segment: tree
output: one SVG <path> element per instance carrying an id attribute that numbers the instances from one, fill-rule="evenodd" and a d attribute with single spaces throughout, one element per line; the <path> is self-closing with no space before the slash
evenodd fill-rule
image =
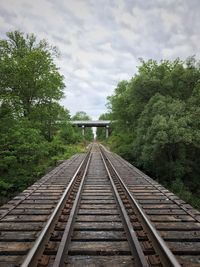
<path id="1" fill-rule="evenodd" d="M 17 112 L 20 108 L 21 115 L 29 118 L 33 108 L 37 105 L 51 105 L 52 102 L 60 100 L 63 95 L 64 84 L 63 81 L 63 76 L 59 74 L 58 69 L 53 61 L 54 57 L 58 56 L 58 53 L 55 47 L 52 47 L 44 40 L 37 42 L 35 35 L 31 34 L 26 35 L 18 31 L 7 33 L 7 39 L 3 40 L 0 40 L 0 91 L 1 101 L 5 101 L 5 98 L 14 107 Z"/>
<path id="2" fill-rule="evenodd" d="M 42 135 L 49 141 L 52 141 L 53 137 L 60 128 L 61 126 L 67 122 L 69 122 L 70 118 L 69 111 L 63 108 L 60 104 L 56 102 L 52 102 L 51 104 L 49 103 L 45 103 L 37 105 L 34 106 L 30 115 L 31 120 L 35 126 L 36 127 L 41 130 Z"/>
<path id="3" fill-rule="evenodd" d="M 83 111 L 78 111 L 72 118 L 72 120 L 81 120 L 85 121 L 90 120 L 92 119 L 87 115 L 87 113 Z M 84 138 L 89 141 L 92 141 L 94 138 L 94 136 L 91 128 L 87 127 L 86 129 L 85 127 L 85 133 Z M 77 127 L 75 131 L 81 140 L 83 138 L 81 133 L 81 129 Z"/>
<path id="4" fill-rule="evenodd" d="M 44 137 L 49 141 L 51 141 L 54 133 L 58 130 L 58 121 L 60 121 L 60 117 L 64 117 L 69 120 L 69 115 L 65 114 L 64 109 L 60 106 L 58 102 L 63 96 L 63 91 L 64 87 L 63 76 L 59 73 L 53 59 L 59 55 L 56 47 L 52 47 L 44 40 L 38 42 L 34 34 L 25 34 L 18 31 L 7 33 L 7 39 L 3 40 L 0 40 L 0 88 L 1 106 L 6 106 L 7 112 L 9 108 L 13 116 L 20 118 L 25 117 L 32 122 L 32 126 L 40 130 Z"/>
<path id="5" fill-rule="evenodd" d="M 105 141 L 106 135 L 106 128 L 104 127 L 97 127 L 96 136 L 97 140 L 103 141 L 104 139 Z M 111 114 L 109 113 L 103 113 L 105 114 L 101 114 L 99 118 L 99 120 L 110 120 L 111 118 Z M 110 129 L 109 130 L 110 132 Z"/>
<path id="6" fill-rule="evenodd" d="M 18 190 L 23 188 L 30 184 L 31 180 L 30 177 L 37 177 L 42 170 L 44 166 L 41 166 L 40 163 L 42 159 L 44 160 L 48 155 L 48 144 L 41 135 L 39 130 L 31 127 L 31 122 L 26 118 L 19 120 L 15 120 L 12 125 L 6 132 L 1 132 L 0 139 L 0 176 L 2 180 L 8 184 L 12 185 L 12 190 Z"/>
<path id="7" fill-rule="evenodd" d="M 132 79 L 130 82 L 126 81 L 121 81 L 117 86 L 113 95 L 108 97 L 108 107 L 110 111 L 110 117 L 112 121 L 112 136 L 110 137 L 110 141 L 112 145 L 112 149 L 117 153 L 118 153 L 124 157 L 128 160 L 132 160 L 133 156 L 132 155 L 132 151 L 134 135 L 135 120 L 133 118 L 133 114 L 130 110 L 134 104 L 129 94 L 131 89 Z"/>
<path id="8" fill-rule="evenodd" d="M 187 146 L 185 144 L 191 145 L 192 141 L 192 130 L 189 126 L 189 120 L 185 103 L 182 101 L 173 99 L 172 97 L 167 97 L 157 94 L 152 97 L 146 106 L 138 121 L 137 134 L 134 143 L 134 147 L 135 155 L 139 165 L 141 165 L 150 172 L 154 172 L 157 177 L 162 177 L 162 179 L 172 180 L 175 174 L 177 178 L 183 177 L 184 174 L 188 172 L 188 165 L 184 164 L 185 160 Z"/>
<path id="9" fill-rule="evenodd" d="M 119 83 L 113 95 L 108 98 L 111 115 L 114 121 L 112 134 L 110 141 L 112 148 L 119 153 L 147 172 L 172 188 L 176 188 L 175 181 L 183 187 L 186 193 L 178 192 L 181 195 L 188 195 L 188 188 L 197 196 L 200 192 L 200 182 L 198 178 L 200 174 L 199 168 L 200 160 L 200 122 L 199 118 L 200 114 L 200 65 L 193 56 L 184 62 L 179 59 L 172 61 L 165 60 L 158 62 L 151 60 L 146 62 L 142 60 L 137 73 L 130 81 L 123 81 Z"/>
<path id="10" fill-rule="evenodd" d="M 91 120 L 91 119 L 87 114 L 87 113 L 83 111 L 80 111 L 76 112 L 76 114 L 71 118 L 74 120 Z"/>
<path id="11" fill-rule="evenodd" d="M 14 32 L 9 32 L 6 39 L 0 40 L 0 195 L 4 195 L 8 192 L 21 190 L 29 185 L 46 169 L 47 165 L 51 164 L 55 156 L 62 153 L 67 148 L 64 146 L 71 138 L 71 132 L 63 134 L 63 129 L 72 127 L 69 123 L 69 112 L 62 107 L 58 102 L 63 95 L 64 84 L 63 77 L 59 72 L 54 62 L 54 58 L 58 56 L 57 48 L 51 46 L 44 40 L 38 42 L 36 38 L 33 34 L 26 34 L 16 31 Z"/>

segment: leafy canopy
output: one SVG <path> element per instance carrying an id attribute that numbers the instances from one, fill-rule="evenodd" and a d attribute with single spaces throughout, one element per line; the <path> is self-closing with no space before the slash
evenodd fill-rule
<path id="1" fill-rule="evenodd" d="M 150 174 L 155 176 L 163 183 L 175 188 L 175 180 L 179 184 L 185 185 L 186 191 L 188 187 L 197 196 L 200 192 L 200 170 L 199 168 L 200 162 L 200 65 L 193 56 L 185 61 L 178 59 L 172 61 L 164 60 L 160 62 L 150 60 L 146 62 L 141 59 L 141 64 L 138 69 L 138 73 L 129 81 L 121 81 L 118 85 L 113 95 L 108 98 L 108 104 L 113 122 L 113 130 L 110 142 L 113 149 Z"/>
<path id="2" fill-rule="evenodd" d="M 63 80 L 63 76 L 59 74 L 58 69 L 53 60 L 58 54 L 56 48 L 49 46 L 45 40 L 37 42 L 36 37 L 32 34 L 28 34 L 26 35 L 18 31 L 7 33 L 7 39 L 3 40 L 0 40 L 0 94 L 1 98 L 6 99 L 15 110 L 17 112 L 29 117 L 34 106 L 48 103 L 54 101 L 60 100 L 63 95 L 64 84 Z"/>

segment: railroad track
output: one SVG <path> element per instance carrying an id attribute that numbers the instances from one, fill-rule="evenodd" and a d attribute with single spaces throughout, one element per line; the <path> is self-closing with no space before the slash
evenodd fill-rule
<path id="1" fill-rule="evenodd" d="M 199 213 L 135 168 L 118 156 L 107 151 L 101 146 L 94 144 L 86 155 L 77 156 L 64 163 L 45 177 L 0 209 L 1 218 L 0 223 L 0 266 L 20 266 L 24 267 L 31 266 L 51 266 L 55 267 L 60 266 L 178 266 L 200 266 L 200 234 Z"/>
<path id="2" fill-rule="evenodd" d="M 108 151 L 107 156 L 112 163 L 118 175 L 122 177 L 128 189 L 134 198 L 136 200 L 158 232 L 177 259 L 182 266 L 187 267 L 185 266 L 195 267 L 200 266 L 200 212 L 196 210 L 190 205 L 186 203 L 178 197 L 151 178 L 117 155 Z"/>
<path id="3" fill-rule="evenodd" d="M 50 172 L 45 175 L 39 180 L 20 194 L 4 205 L 0 207 L 0 267 L 19 266 L 22 262 L 25 256 L 33 245 L 40 232 L 55 208 L 65 189 L 80 164 L 84 160 L 84 155 L 75 155 L 69 160 L 64 162 Z"/>

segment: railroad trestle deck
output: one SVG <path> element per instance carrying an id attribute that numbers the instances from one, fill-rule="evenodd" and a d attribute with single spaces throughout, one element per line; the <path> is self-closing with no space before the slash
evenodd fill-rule
<path id="1" fill-rule="evenodd" d="M 200 213 L 194 209 L 158 183 L 134 167 L 117 155 L 96 144 L 91 145 L 88 154 L 76 155 L 69 160 L 65 161 L 34 184 L 0 208 L 0 266 L 12 267 L 17 266 L 27 267 L 32 266 L 46 267 L 69 266 L 172 266 L 196 267 L 200 265 Z"/>

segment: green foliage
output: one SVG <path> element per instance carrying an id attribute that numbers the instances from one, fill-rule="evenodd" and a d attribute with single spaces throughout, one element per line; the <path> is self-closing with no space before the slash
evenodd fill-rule
<path id="1" fill-rule="evenodd" d="M 57 131 L 66 126 L 66 122 L 68 124 L 67 127 L 70 128 L 70 124 L 68 123 L 70 118 L 68 110 L 65 110 L 59 103 L 55 102 L 49 102 L 49 103 L 37 105 L 34 108 L 30 116 L 31 121 L 35 124 L 35 127 L 40 130 L 42 134 L 45 138 L 46 140 L 51 141 L 53 140 L 53 136 L 57 133 Z"/>
<path id="2" fill-rule="evenodd" d="M 76 133 L 75 129 L 74 128 L 70 122 L 65 122 L 67 123 L 62 124 L 62 126 L 61 126 L 59 131 L 59 135 L 61 139 L 64 144 L 73 144 L 77 143 L 81 140 L 82 136 L 79 140 L 79 136 Z"/>
<path id="3" fill-rule="evenodd" d="M 96 139 L 101 141 L 105 141 L 106 135 L 106 128 L 104 127 L 98 127 L 96 133 Z M 111 118 L 110 113 L 104 113 L 106 114 L 101 114 L 99 118 L 99 120 L 111 120 Z M 110 134 L 111 130 L 109 127 L 109 132 Z"/>
<path id="4" fill-rule="evenodd" d="M 199 167 L 200 161 L 200 122 L 199 118 L 200 114 L 200 69 L 199 64 L 193 57 L 184 62 L 178 59 L 172 62 L 166 61 L 157 62 L 152 60 L 146 61 L 141 61 L 141 65 L 138 69 L 138 74 L 133 77 L 130 81 L 123 81 L 119 83 L 115 91 L 114 95 L 108 98 L 108 105 L 111 111 L 111 116 L 114 122 L 112 136 L 109 141 L 112 148 L 119 153 L 147 172 L 156 177 L 162 183 L 172 188 L 175 188 L 176 180 L 178 184 L 182 183 L 185 187 L 179 187 L 180 190 L 174 190 L 185 199 L 191 202 L 200 192 L 200 171 Z M 196 201 L 194 205 L 200 207 Z"/>
<path id="5" fill-rule="evenodd" d="M 13 185 L 5 182 L 6 181 L 0 180 L 0 188 L 1 196 L 4 196 L 2 197 L 6 196 L 9 190 L 12 186 Z"/>
<path id="6" fill-rule="evenodd" d="M 144 109 L 138 120 L 138 125 L 134 145 L 135 155 L 137 158 L 139 164 L 143 165 L 145 169 L 150 170 L 155 161 L 159 161 L 159 165 L 154 166 L 154 171 L 156 176 L 168 179 L 172 179 L 175 172 L 177 177 L 181 177 L 187 170 L 187 166 L 183 165 L 186 151 L 184 143 L 190 144 L 192 141 L 192 132 L 188 125 L 188 120 L 185 106 L 182 102 L 166 96 L 166 97 L 157 94 L 152 97 Z M 164 170 L 168 169 L 167 174 Z"/>
<path id="7" fill-rule="evenodd" d="M 77 143 L 75 144 L 71 144 L 66 146 L 65 144 L 64 148 L 65 147 L 64 153 L 59 155 L 54 156 L 53 158 L 56 162 L 60 160 L 65 160 L 71 157 L 72 155 L 80 153 L 85 153 L 86 151 L 86 145 L 85 147 L 84 143 Z"/>
<path id="8" fill-rule="evenodd" d="M 8 40 L 0 40 L 0 82 L 1 94 L 3 98 L 9 99 L 10 104 L 15 108 L 16 112 L 22 112 L 24 116 L 29 117 L 33 107 L 36 105 L 44 104 L 61 99 L 63 92 L 64 85 L 63 80 L 63 76 L 60 75 L 56 66 L 53 61 L 53 57 L 56 56 L 55 49 L 49 46 L 45 40 L 38 42 L 33 34 L 29 35 L 25 35 L 20 32 L 16 31 L 7 33 Z"/>
<path id="9" fill-rule="evenodd" d="M 34 182 L 40 176 L 45 172 L 49 165 L 52 165 L 65 154 L 66 159 L 75 149 L 70 147 L 69 144 L 74 143 L 74 148 L 81 139 L 78 135 L 70 123 L 70 116 L 68 110 L 65 110 L 58 102 L 63 95 L 64 84 L 62 75 L 60 75 L 53 59 L 59 55 L 56 48 L 50 46 L 45 40 L 37 42 L 36 38 L 33 34 L 26 35 L 18 31 L 7 33 L 7 39 L 0 41 L 0 197 L 0 202 L 25 188 Z"/>
<path id="10" fill-rule="evenodd" d="M 86 141 L 92 141 L 94 138 L 93 131 L 92 133 L 92 128 L 86 127 L 85 128 L 85 134 L 83 138 L 82 133 L 82 129 L 80 127 L 76 127 L 75 130 L 76 134 L 76 138 L 83 141 L 85 140 Z M 76 121 L 80 121 L 80 120 L 84 121 L 91 120 L 91 118 L 85 113 L 87 112 L 80 111 L 76 113 L 72 118 L 72 120 Z"/>
<path id="11" fill-rule="evenodd" d="M 31 127 L 30 122 L 25 118 L 20 120 L 19 120 L 5 133 L 0 135 L 0 155 L 1 153 L 0 162 L 0 177 L 2 177 L 3 181 L 7 183 L 12 185 L 13 190 L 17 188 L 20 189 L 22 185 L 26 186 L 30 184 L 30 176 L 38 177 L 38 166 L 40 163 L 41 158 L 46 158 L 48 155 L 48 144 L 46 140 L 42 136 L 38 130 Z"/>
<path id="12" fill-rule="evenodd" d="M 189 187 L 185 185 L 183 181 L 182 180 L 177 178 L 178 179 L 173 180 L 172 184 L 171 184 L 170 188 L 172 191 L 173 192 L 178 195 L 187 202 L 191 204 L 192 206 L 198 208 L 199 210 L 200 205 L 200 201 L 199 194 L 193 194 L 193 193 Z"/>

